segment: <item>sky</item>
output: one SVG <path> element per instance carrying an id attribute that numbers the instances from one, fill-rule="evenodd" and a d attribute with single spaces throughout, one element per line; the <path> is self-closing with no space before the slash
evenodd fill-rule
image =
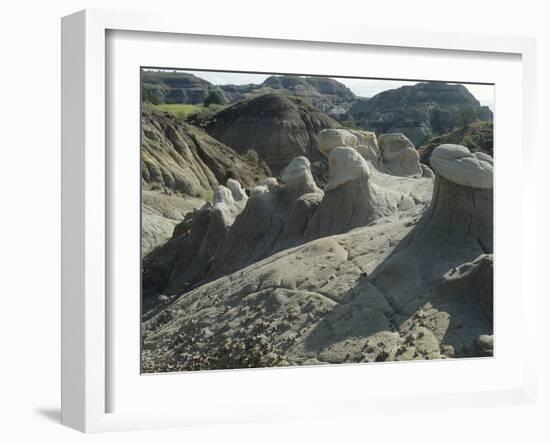
<path id="1" fill-rule="evenodd" d="M 347 86 L 356 95 L 360 97 L 371 97 L 382 91 L 396 88 L 407 85 L 413 85 L 418 82 L 414 81 L 388 80 L 331 77 Z M 192 71 L 186 71 L 206 80 L 216 85 L 231 84 L 241 85 L 242 84 L 255 83 L 257 84 L 262 82 L 270 75 L 262 74 L 236 73 L 224 72 Z M 463 85 L 474 95 L 481 104 L 488 106 L 494 111 L 494 86 L 490 85 L 472 84 Z"/>

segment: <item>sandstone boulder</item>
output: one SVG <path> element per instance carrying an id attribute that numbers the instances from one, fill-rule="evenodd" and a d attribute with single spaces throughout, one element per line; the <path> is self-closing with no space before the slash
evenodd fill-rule
<path id="1" fill-rule="evenodd" d="M 376 136 L 373 132 L 348 129 L 323 129 L 317 136 L 320 152 L 328 159 L 331 152 L 335 147 L 354 147 L 366 160 L 371 162 L 373 166 L 378 166 L 379 158 L 380 154 Z"/>
<path id="2" fill-rule="evenodd" d="M 399 176 L 418 177 L 422 176 L 422 171 L 419 160 L 419 155 L 411 141 L 403 133 L 389 133 L 379 135 L 378 142 L 381 154 L 381 166 L 385 172 L 394 175 Z"/>
<path id="3" fill-rule="evenodd" d="M 479 152 L 472 154 L 466 147 L 452 144 L 445 144 L 436 148 L 433 152 L 430 159 L 430 163 L 436 172 L 446 179 L 454 183 L 464 186 L 482 189 L 493 189 L 493 161 L 491 157 L 485 153 Z"/>

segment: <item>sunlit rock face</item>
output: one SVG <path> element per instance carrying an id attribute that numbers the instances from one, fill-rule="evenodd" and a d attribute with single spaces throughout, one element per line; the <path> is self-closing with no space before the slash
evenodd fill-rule
<path id="1" fill-rule="evenodd" d="M 321 153 L 328 159 L 332 150 L 338 147 L 353 147 L 368 161 L 377 167 L 380 154 L 377 139 L 374 132 L 348 129 L 324 129 L 317 135 L 318 143 L 318 147 Z"/>
<path id="2" fill-rule="evenodd" d="M 492 192 L 486 174 L 490 158 L 474 154 L 449 155 L 445 147 L 434 151 L 433 176 L 428 176 L 430 169 L 421 170 L 425 177 L 399 176 L 381 172 L 353 147 L 335 146 L 329 153 L 329 181 L 323 192 L 311 183 L 307 161 L 296 157 L 282 172 L 279 182 L 271 178 L 253 190 L 245 209 L 236 218 L 209 266 L 205 280 L 176 297 L 170 308 L 151 316 L 144 326 L 144 359 L 147 371 L 228 367 L 208 365 L 216 358 L 189 365 L 211 348 L 213 355 L 228 342 L 245 345 L 250 336 L 260 333 L 269 345 L 268 359 L 255 362 L 260 366 L 389 361 L 481 356 L 491 356 L 493 347 L 493 320 Z M 228 192 L 220 191 L 224 204 Z"/>
<path id="3" fill-rule="evenodd" d="M 452 144 L 443 144 L 435 149 L 432 154 L 430 160 L 430 164 L 437 173 L 451 182 L 464 186 L 482 189 L 493 189 L 493 158 L 486 154 L 481 152 L 472 153 L 464 146 Z"/>
<path id="4" fill-rule="evenodd" d="M 391 191 L 387 194 L 389 198 L 385 198 L 381 193 L 376 191 L 369 181 L 369 165 L 360 153 L 353 147 L 338 147 L 331 150 L 329 161 L 329 180 L 325 188 L 325 195 L 318 209 L 309 224 L 306 233 L 306 239 L 310 240 L 321 237 L 345 232 L 356 227 L 364 226 L 378 218 L 392 212 L 391 202 L 395 196 Z"/>
<path id="5" fill-rule="evenodd" d="M 316 185 L 311 172 L 309 159 L 300 156 L 293 159 L 282 171 L 279 182 L 274 178 L 269 178 L 253 190 L 244 210 L 235 221 L 213 259 L 207 275 L 208 280 L 237 270 L 280 250 L 300 244 L 304 241 L 304 232 L 310 220 L 324 196 L 323 191 Z"/>
<path id="6" fill-rule="evenodd" d="M 281 175 L 280 180 L 283 184 L 286 191 L 294 195 L 299 196 L 309 193 L 321 192 L 321 189 L 316 185 L 310 169 L 311 165 L 310 161 L 305 157 L 301 156 L 293 159 L 287 167 L 283 171 Z"/>
<path id="7" fill-rule="evenodd" d="M 392 175 L 410 177 L 418 177 L 422 176 L 422 170 L 420 166 L 419 155 L 414 145 L 404 134 L 398 133 L 389 133 L 387 134 L 381 134 L 378 138 L 378 142 L 381 154 L 381 164 L 384 171 Z"/>

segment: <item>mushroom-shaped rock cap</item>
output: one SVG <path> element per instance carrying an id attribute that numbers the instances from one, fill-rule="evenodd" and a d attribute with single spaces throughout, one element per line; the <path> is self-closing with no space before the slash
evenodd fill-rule
<path id="1" fill-rule="evenodd" d="M 402 176 L 417 177 L 422 175 L 422 171 L 419 160 L 419 156 L 413 143 L 402 133 L 385 133 L 378 136 L 378 141 L 384 167 L 386 172 L 398 176 Z"/>
<path id="2" fill-rule="evenodd" d="M 318 149 L 325 157 L 329 157 L 331 151 L 336 147 L 347 146 L 355 147 L 358 143 L 358 139 L 356 135 L 345 129 L 324 129 L 317 135 L 318 143 Z"/>
<path id="3" fill-rule="evenodd" d="M 281 181 L 286 184 L 296 180 L 301 179 L 309 172 L 310 168 L 310 162 L 307 158 L 303 156 L 299 156 L 294 158 L 290 163 L 283 171 L 281 177 Z"/>
<path id="4" fill-rule="evenodd" d="M 213 205 L 224 204 L 228 205 L 230 207 L 234 205 L 234 199 L 231 190 L 221 184 L 220 186 L 216 187 L 214 191 L 213 198 Z"/>
<path id="5" fill-rule="evenodd" d="M 248 197 L 246 193 L 239 182 L 240 181 L 234 180 L 236 179 L 229 178 L 226 183 L 227 189 L 228 187 L 231 192 L 234 200 L 238 202 L 241 201 L 245 201 L 249 198 Z"/>
<path id="6" fill-rule="evenodd" d="M 353 147 L 337 147 L 332 150 L 329 159 L 329 181 L 324 190 L 332 190 L 345 183 L 361 177 L 369 177 L 369 170 L 368 165 L 364 158 Z"/>
<path id="7" fill-rule="evenodd" d="M 473 154 L 464 146 L 452 144 L 443 144 L 434 149 L 430 158 L 430 164 L 438 174 L 450 181 L 457 184 L 469 187 L 484 189 L 489 189 L 493 188 L 493 162 L 491 157 L 485 154 L 479 153 Z"/>
<path id="8" fill-rule="evenodd" d="M 291 189 L 301 194 L 320 191 L 320 190 L 316 185 L 310 170 L 310 162 L 305 156 L 300 156 L 294 158 L 288 166 L 283 171 L 280 180 L 285 186 L 286 189 Z"/>
<path id="9" fill-rule="evenodd" d="M 279 187 L 279 184 L 276 178 L 272 177 L 269 177 L 263 180 L 261 184 L 251 189 L 251 193 L 250 197 L 253 198 L 270 192 Z"/>
<path id="10" fill-rule="evenodd" d="M 378 146 L 376 136 L 374 132 L 347 129 L 343 129 L 324 129 L 317 135 L 318 145 L 318 149 L 324 156 L 328 158 L 332 150 L 337 147 L 347 146 L 356 148 L 365 157 L 363 151 L 367 148 L 373 151 L 375 156 L 378 154 Z"/>

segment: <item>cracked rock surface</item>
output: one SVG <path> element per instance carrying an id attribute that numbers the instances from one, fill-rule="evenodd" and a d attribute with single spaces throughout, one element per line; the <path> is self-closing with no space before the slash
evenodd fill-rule
<path id="1" fill-rule="evenodd" d="M 296 159 L 282 175 L 281 182 L 270 180 L 257 188 L 226 230 L 205 271 L 206 277 L 195 286 L 158 295 L 159 303 L 144 316 L 142 364 L 145 372 L 339 363 L 396 361 L 481 356 L 491 356 L 493 351 L 493 316 L 492 193 L 485 176 L 481 187 L 467 186 L 445 171 L 465 166 L 451 164 L 464 156 L 453 157 L 435 149 L 433 155 L 445 157 L 443 168 L 434 165 L 435 177 L 397 176 L 382 172 L 350 146 L 332 148 L 329 155 L 330 181 L 337 184 L 321 190 L 311 183 L 307 160 Z M 165 252 L 181 249 L 177 241 L 185 242 L 186 248 L 195 247 L 206 235 L 200 229 L 212 222 L 212 209 L 200 209 L 167 245 Z M 356 213 L 369 213 L 356 222 Z M 338 167 L 337 163 L 351 165 L 353 169 Z M 337 178 L 340 173 L 349 173 L 345 180 Z M 318 227 L 324 222 L 330 227 L 324 230 Z"/>

